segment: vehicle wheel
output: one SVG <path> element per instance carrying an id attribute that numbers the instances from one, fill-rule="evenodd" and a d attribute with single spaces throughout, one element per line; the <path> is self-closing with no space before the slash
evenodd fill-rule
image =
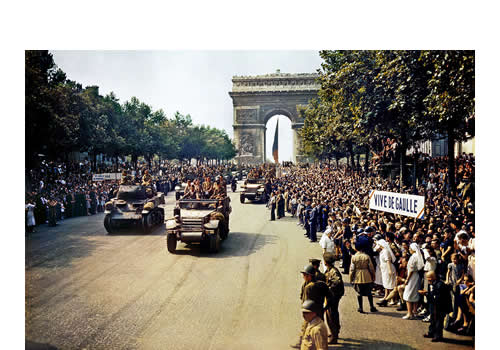
<path id="1" fill-rule="evenodd" d="M 211 237 L 207 237 L 201 241 L 200 244 L 200 250 L 203 252 L 208 252 L 209 250 L 209 238 Z"/>
<path id="2" fill-rule="evenodd" d="M 209 252 L 212 253 L 216 253 L 219 251 L 220 245 L 220 240 L 219 229 L 218 229 L 213 233 L 215 234 L 210 235 L 209 240 Z"/>
<path id="3" fill-rule="evenodd" d="M 104 226 L 108 233 L 108 234 L 112 234 L 113 232 L 111 220 L 111 215 L 109 214 L 107 214 L 104 219 Z"/>
<path id="4" fill-rule="evenodd" d="M 227 224 L 222 225 L 221 233 L 220 236 L 221 240 L 223 240 L 227 239 L 229 232 L 229 222 L 225 223 Z"/>
<path id="5" fill-rule="evenodd" d="M 245 197 L 244 196 L 240 196 L 240 202 L 243 203 L 245 202 Z"/>
<path id="6" fill-rule="evenodd" d="M 148 213 L 142 217 L 142 226 L 143 232 L 144 234 L 148 234 L 150 233 L 152 229 L 154 224 L 153 221 L 153 213 Z"/>
<path id="7" fill-rule="evenodd" d="M 167 248 L 170 253 L 175 254 L 176 250 L 177 239 L 175 234 L 167 234 Z"/>
<path id="8" fill-rule="evenodd" d="M 159 215 L 158 224 L 161 225 L 163 224 L 165 220 L 164 219 L 164 210 L 165 209 L 161 208 L 159 210 Z"/>

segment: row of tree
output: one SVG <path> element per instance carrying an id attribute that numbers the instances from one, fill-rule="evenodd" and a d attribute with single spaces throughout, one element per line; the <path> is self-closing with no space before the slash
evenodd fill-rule
<path id="1" fill-rule="evenodd" d="M 407 180 L 406 171 L 406 151 L 420 141 L 443 135 L 448 137 L 449 173 L 450 191 L 455 188 L 454 171 L 454 145 L 456 141 L 461 141 L 474 136 L 475 77 L 475 51 L 416 51 L 320 51 L 323 62 L 319 70 L 321 87 L 317 99 L 311 101 L 309 105 L 300 111 L 305 120 L 301 133 L 303 140 L 303 152 L 308 156 L 323 159 L 335 159 L 347 155 L 354 167 L 354 156 L 358 153 L 365 153 L 367 158 L 373 152 L 379 152 L 382 144 L 381 140 L 389 138 L 397 140 L 401 174 L 403 180 Z"/>
<path id="2" fill-rule="evenodd" d="M 164 159 L 196 159 L 227 160 L 235 157 L 235 148 L 225 131 L 207 126 L 193 125 L 191 117 L 177 112 L 172 118 L 168 118 L 162 110 L 153 111 L 151 107 L 134 97 L 122 104 L 112 92 L 105 96 L 100 96 L 98 86 L 91 86 L 83 88 L 81 84 L 67 79 L 65 73 L 57 67 L 49 51 L 25 51 L 25 96 L 26 118 L 26 161 L 29 169 L 35 165 L 40 153 L 51 159 L 66 158 L 70 152 L 89 152 L 95 162 L 96 154 L 103 154 L 113 158 L 131 156 L 133 161 L 142 156 L 149 161 L 156 155 Z"/>

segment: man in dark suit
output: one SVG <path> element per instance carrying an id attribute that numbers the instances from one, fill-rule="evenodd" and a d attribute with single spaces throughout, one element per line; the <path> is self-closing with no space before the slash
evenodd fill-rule
<path id="1" fill-rule="evenodd" d="M 428 333 L 423 336 L 427 338 L 432 338 L 431 342 L 438 342 L 443 340 L 443 331 L 444 321 L 446 314 L 452 311 L 450 296 L 450 292 L 445 283 L 437 278 L 435 272 L 431 271 L 426 273 L 426 277 L 428 281 L 428 290 L 419 290 L 419 293 L 427 296 L 428 301 L 431 321 L 429 327 Z"/>

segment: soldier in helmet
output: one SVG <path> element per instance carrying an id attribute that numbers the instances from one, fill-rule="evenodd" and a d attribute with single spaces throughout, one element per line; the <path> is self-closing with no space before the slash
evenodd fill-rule
<path id="1" fill-rule="evenodd" d="M 312 300 L 306 300 L 302 305 L 302 314 L 306 324 L 306 326 L 300 349 L 303 350 L 328 350 L 328 345 L 327 341 L 328 337 L 328 331 L 326 326 L 320 316 L 323 307 Z"/>
<path id="2" fill-rule="evenodd" d="M 325 310 L 325 320 L 331 333 L 329 337 L 329 344 L 337 344 L 340 327 L 339 311 L 338 310 L 339 302 L 344 293 L 344 284 L 342 279 L 342 275 L 338 269 L 333 265 L 338 258 L 332 253 L 326 252 L 323 257 L 326 267 L 327 268 L 325 274 L 327 284 L 333 296 L 333 297 L 328 304 L 329 307 Z"/>
<path id="3" fill-rule="evenodd" d="M 328 307 L 329 301 L 333 296 L 325 282 L 321 281 L 316 281 L 315 277 L 316 269 L 311 265 L 309 265 L 304 267 L 304 268 L 301 272 L 304 278 L 304 282 L 302 286 L 301 291 L 300 297 L 302 302 L 303 302 L 309 299 L 313 301 L 318 304 L 321 309 L 321 311 L 318 310 L 317 316 L 321 319 L 323 319 L 323 306 L 326 299 Z M 295 344 L 289 345 L 293 348 L 300 348 L 308 324 L 306 320 L 302 325 L 301 329 L 299 333 L 299 338 Z"/>

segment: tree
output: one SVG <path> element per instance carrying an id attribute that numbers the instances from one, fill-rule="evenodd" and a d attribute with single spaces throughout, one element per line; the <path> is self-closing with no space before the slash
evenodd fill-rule
<path id="1" fill-rule="evenodd" d="M 426 115 L 429 128 L 442 134 L 446 134 L 448 138 L 448 179 L 450 192 L 455 192 L 455 163 L 454 146 L 456 141 L 463 141 L 474 135 L 475 87 L 475 51 L 466 51 L 451 50 L 447 51 L 422 51 L 421 59 L 428 73 L 428 79 L 427 84 L 429 91 L 424 101 L 426 108 Z"/>

